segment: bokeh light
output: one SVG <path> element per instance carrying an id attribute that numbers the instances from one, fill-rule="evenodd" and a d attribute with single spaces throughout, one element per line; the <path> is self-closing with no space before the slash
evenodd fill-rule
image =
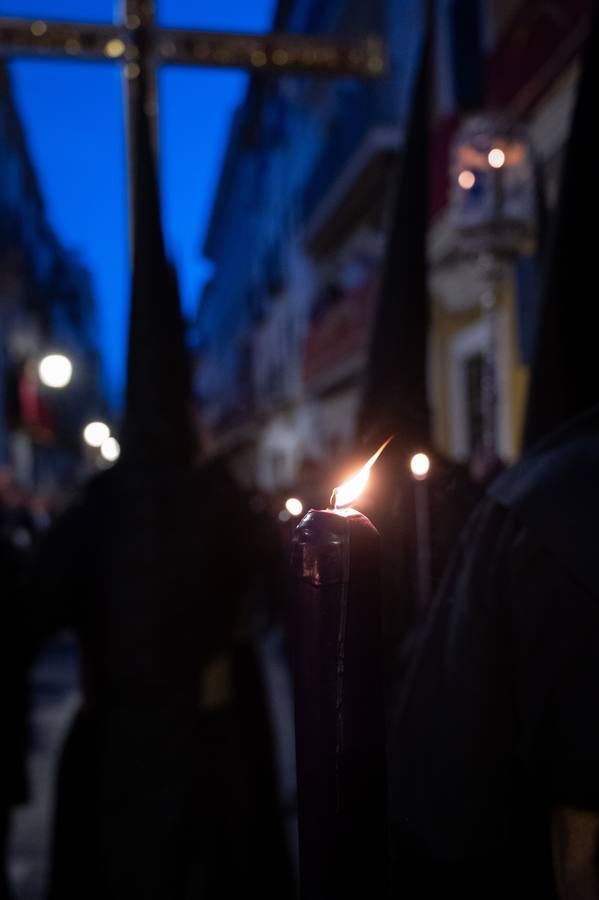
<path id="1" fill-rule="evenodd" d="M 303 505 L 299 498 L 291 497 L 286 500 L 285 506 L 290 515 L 298 517 L 302 513 L 303 509 Z"/>
<path id="2" fill-rule="evenodd" d="M 120 446 L 117 440 L 113 437 L 109 437 L 101 444 L 100 453 L 104 459 L 109 462 L 114 462 L 120 457 Z"/>
<path id="3" fill-rule="evenodd" d="M 422 452 L 420 452 L 413 455 L 410 461 L 410 469 L 414 477 L 418 480 L 422 480 L 428 475 L 430 468 L 430 460 L 427 454 Z"/>
<path id="4" fill-rule="evenodd" d="M 38 371 L 41 382 L 48 387 L 59 389 L 66 387 L 69 383 L 72 377 L 73 367 L 71 361 L 65 356 L 61 354 L 51 354 L 44 357 L 39 364 Z"/>
<path id="5" fill-rule="evenodd" d="M 90 446 L 96 448 L 100 448 L 110 436 L 110 429 L 107 424 L 101 421 L 92 421 L 85 426 L 83 433 L 84 441 Z"/>

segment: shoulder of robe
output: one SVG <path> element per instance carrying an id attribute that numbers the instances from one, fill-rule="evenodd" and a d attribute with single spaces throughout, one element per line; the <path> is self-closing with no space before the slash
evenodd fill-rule
<path id="1" fill-rule="evenodd" d="M 597 539 L 599 520 L 599 407 L 574 420 L 533 448 L 514 466 L 501 475 L 488 489 L 489 496 L 497 503 L 511 510 L 539 541 L 543 544 L 568 568 L 575 579 L 582 583 L 599 599 L 599 568 L 597 564 Z"/>

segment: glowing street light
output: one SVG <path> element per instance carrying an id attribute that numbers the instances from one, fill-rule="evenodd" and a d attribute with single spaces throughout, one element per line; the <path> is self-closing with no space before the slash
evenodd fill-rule
<path id="1" fill-rule="evenodd" d="M 38 367 L 38 372 L 40 380 L 45 386 L 57 389 L 61 389 L 67 386 L 71 380 L 73 369 L 71 361 L 65 356 L 61 354 L 51 354 L 42 358 Z"/>
<path id="2" fill-rule="evenodd" d="M 101 456 L 108 462 L 114 462 L 120 457 L 120 446 L 117 440 L 113 437 L 108 437 L 102 444 L 100 448 Z"/>
<path id="3" fill-rule="evenodd" d="M 101 447 L 110 436 L 110 429 L 107 424 L 101 421 L 92 421 L 87 424 L 83 431 L 83 437 L 86 444 L 91 447 L 97 448 Z"/>

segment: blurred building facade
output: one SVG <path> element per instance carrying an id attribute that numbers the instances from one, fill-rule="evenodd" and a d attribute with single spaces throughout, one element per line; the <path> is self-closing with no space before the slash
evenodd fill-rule
<path id="1" fill-rule="evenodd" d="M 81 454 L 81 426 L 86 416 L 102 407 L 99 361 L 94 342 L 94 301 L 92 280 L 89 272 L 75 254 L 63 247 L 50 226 L 13 97 L 7 67 L 0 61 L 0 464 L 12 466 L 17 482 L 26 487 L 54 486 L 72 478 Z M 44 355 L 57 352 L 65 354 L 73 363 L 73 377 L 67 388 L 61 391 L 45 388 L 39 381 L 37 364 Z"/>
<path id="2" fill-rule="evenodd" d="M 389 45 L 389 71 L 382 79 L 321 81 L 254 76 L 235 118 L 203 252 L 216 266 L 201 299 L 196 326 L 198 403 L 220 451 L 228 453 L 245 479 L 271 494 L 309 483 L 310 472 L 351 446 L 377 296 L 377 285 L 385 243 L 385 227 L 413 79 L 424 3 L 387 0 L 338 0 L 324 4 L 303 0 L 284 0 L 279 4 L 275 29 L 313 33 L 382 34 Z M 451 459 L 466 461 L 475 456 L 485 435 L 505 463 L 518 454 L 534 325 L 539 252 L 547 213 L 553 203 L 576 84 L 578 54 L 585 36 L 589 0 L 512 0 L 439 0 L 436 7 L 436 92 L 432 124 L 430 259 L 431 316 L 428 382 L 436 449 Z M 504 147 L 504 160 L 495 168 L 488 153 Z"/>
<path id="3" fill-rule="evenodd" d="M 482 0 L 476 3 L 457 0 L 439 6 L 437 114 L 434 126 L 430 242 L 432 321 L 429 354 L 429 392 L 432 408 L 435 445 L 453 459 L 470 460 L 487 431 L 501 461 L 512 462 L 519 453 L 528 381 L 528 369 L 533 345 L 540 272 L 557 192 L 562 158 L 569 130 L 579 68 L 579 56 L 587 30 L 591 4 L 586 0 L 509 0 Z M 478 96 L 473 96 L 472 84 L 479 82 Z"/>
<path id="4" fill-rule="evenodd" d="M 324 4 L 303 0 L 279 3 L 274 29 L 293 33 L 395 34 L 391 76 L 382 80 L 316 80 L 293 77 L 253 78 L 244 104 L 237 110 L 203 253 L 215 262 L 215 274 L 201 298 L 196 332 L 199 349 L 197 388 L 203 415 L 215 433 L 220 448 L 229 452 L 247 478 L 269 493 L 286 488 L 351 441 L 376 291 L 376 278 L 384 247 L 383 226 L 389 179 L 399 146 L 409 90 L 407 75 L 414 63 L 415 51 L 406 35 L 419 24 L 418 2 L 400 5 L 387 0 L 339 0 Z"/>

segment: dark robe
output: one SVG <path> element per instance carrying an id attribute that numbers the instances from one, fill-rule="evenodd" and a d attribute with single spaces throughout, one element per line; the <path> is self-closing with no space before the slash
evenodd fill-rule
<path id="1" fill-rule="evenodd" d="M 252 671 L 252 643 L 235 640 L 240 603 L 260 573 L 266 556 L 256 537 L 260 527 L 243 494 L 219 465 L 209 465 L 191 477 L 185 470 L 117 465 L 90 483 L 81 499 L 61 517 L 47 536 L 36 564 L 32 593 L 38 599 L 36 627 L 41 640 L 59 628 L 73 628 L 80 646 L 83 703 L 65 744 L 59 770 L 50 893 L 52 900 L 74 898 L 176 898 L 225 896 L 233 874 L 268 898 L 291 896 L 292 886 L 273 771 L 271 742 L 259 676 L 234 678 L 231 696 L 218 711 L 202 709 L 202 676 L 207 661 L 220 654 L 230 654 L 234 676 L 243 658 L 246 670 Z M 225 817 L 239 821 L 237 833 L 224 834 L 219 822 Z M 251 833 L 254 847 L 263 849 L 249 858 L 240 837 Z M 215 859 L 222 864 L 220 884 L 215 873 Z"/>
<path id="2" fill-rule="evenodd" d="M 23 573 L 25 559 L 22 551 L 15 547 L 8 535 L 2 534 L 2 523 L 0 520 L 0 570 L 2 607 L 2 646 L 0 656 L 0 699 L 2 714 L 2 740 L 0 774 L 0 850 L 2 857 L 0 864 L 0 900 L 9 898 L 6 852 L 11 814 L 14 806 L 24 802 L 27 796 L 25 761 L 27 733 L 26 672 L 25 663 Z"/>
<path id="3" fill-rule="evenodd" d="M 555 898 L 550 839 L 550 811 L 560 806 L 599 810 L 599 584 L 597 556 L 599 505 L 599 409 L 595 409 L 544 441 L 492 484 L 464 532 L 439 592 L 435 608 L 392 715 L 389 742 L 390 817 L 394 894 L 411 898 L 453 896 L 464 898 Z"/>

